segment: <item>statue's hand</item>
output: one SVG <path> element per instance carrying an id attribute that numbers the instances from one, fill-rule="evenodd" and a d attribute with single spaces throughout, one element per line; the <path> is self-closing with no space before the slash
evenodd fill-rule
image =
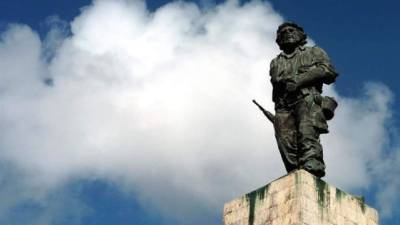
<path id="1" fill-rule="evenodd" d="M 298 69 L 297 73 L 300 74 L 308 72 L 311 68 L 316 67 L 313 65 L 303 65 L 305 66 L 300 66 Z"/>
<path id="2" fill-rule="evenodd" d="M 291 80 L 287 80 L 286 85 L 286 90 L 289 92 L 293 92 L 297 90 L 298 86 L 296 82 L 294 80 L 290 79 Z"/>

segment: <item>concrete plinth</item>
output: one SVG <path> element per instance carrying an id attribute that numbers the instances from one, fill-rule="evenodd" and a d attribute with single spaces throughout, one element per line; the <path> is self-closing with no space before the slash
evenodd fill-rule
<path id="1" fill-rule="evenodd" d="M 283 177 L 242 197 L 236 199 L 224 205 L 223 222 L 224 225 L 378 225 L 378 214 L 376 210 L 368 206 L 364 203 L 363 199 L 352 196 L 328 184 L 322 180 L 303 170 L 298 170 Z"/>

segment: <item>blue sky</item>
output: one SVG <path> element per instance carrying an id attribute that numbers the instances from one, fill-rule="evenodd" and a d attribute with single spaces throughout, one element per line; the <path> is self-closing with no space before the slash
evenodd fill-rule
<path id="1" fill-rule="evenodd" d="M 313 41 L 327 51 L 340 75 L 334 88 L 327 90 L 340 100 L 342 110 L 332 128 L 332 137 L 326 139 L 326 143 L 336 143 L 325 153 L 328 159 L 328 182 L 356 195 L 365 195 L 367 203 L 385 212 L 381 219 L 381 225 L 400 224 L 400 212 L 392 201 L 400 200 L 397 190 L 400 185 L 398 177 L 400 156 L 397 140 L 399 117 L 397 63 L 400 46 L 398 42 L 400 19 L 397 10 L 400 6 L 396 1 L 343 2 L 331 0 L 322 2 L 304 1 L 297 3 L 287 0 L 251 3 L 245 2 L 232 6 L 223 2 L 204 1 L 196 2 L 198 8 L 188 2 L 174 5 L 167 1 L 147 1 L 146 5 L 118 3 L 107 5 L 85 1 L 41 1 L 5 0 L 0 3 L 0 59 L 5 63 L 1 64 L 0 98 L 4 102 L 0 124 L 5 135 L 0 140 L 1 153 L 0 196 L 7 199 L 0 206 L 0 224 L 85 224 L 153 225 L 221 223 L 223 202 L 245 193 L 282 175 L 284 170 L 280 162 L 268 162 L 279 158 L 277 153 L 264 147 L 273 142 L 271 130 L 260 118 L 247 118 L 258 113 L 240 104 L 255 96 L 270 108 L 267 72 L 269 58 L 277 54 L 272 31 L 281 20 L 295 21 L 302 26 Z M 158 47 L 147 53 L 141 38 L 131 42 L 144 29 Z M 201 30 L 191 33 L 190 26 L 196 26 L 203 22 L 208 33 L 216 33 L 202 40 Z M 199 59 L 198 64 L 210 66 L 199 74 L 191 76 L 185 73 L 191 71 L 196 74 L 196 60 L 187 60 L 188 56 Z M 234 77 L 205 75 L 227 70 L 231 71 L 233 66 Z M 279 166 L 279 170 L 265 174 L 259 171 Z M 55 86 L 38 84 L 50 78 Z M 341 153 L 348 147 L 351 152 L 339 157 L 334 151 Z M 109 36 L 101 30 L 102 26 L 110 28 Z M 248 34 L 236 33 L 234 29 L 246 31 L 250 27 Z M 160 49 L 164 51 L 166 58 L 157 56 Z M 174 50 L 163 45 L 174 42 Z M 115 26 L 115 21 L 123 21 L 121 28 Z M 244 150 L 249 143 L 254 152 Z M 345 174 L 335 169 L 346 168 Z M 259 35 L 258 31 L 265 33 L 266 39 Z M 195 85 L 195 92 L 186 88 Z M 189 25 L 181 21 L 188 17 Z M 250 79 L 248 74 L 260 74 Z M 246 62 L 256 62 L 248 67 Z M 266 52 L 257 52 L 258 47 Z M 165 74 L 158 71 L 173 71 Z M 239 130 L 250 130 L 243 134 Z M 238 44 L 238 50 L 231 50 Z M 115 78 L 109 75 L 120 74 Z M 238 164 L 233 166 L 226 161 Z M 115 31 L 121 32 L 113 37 Z"/>

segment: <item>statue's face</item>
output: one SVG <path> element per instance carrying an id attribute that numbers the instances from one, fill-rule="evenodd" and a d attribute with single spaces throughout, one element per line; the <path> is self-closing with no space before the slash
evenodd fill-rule
<path id="1" fill-rule="evenodd" d="M 302 37 L 300 31 L 296 28 L 291 26 L 287 26 L 283 28 L 282 28 L 279 33 L 280 37 L 280 44 L 283 45 L 295 45 L 299 43 L 300 43 Z"/>

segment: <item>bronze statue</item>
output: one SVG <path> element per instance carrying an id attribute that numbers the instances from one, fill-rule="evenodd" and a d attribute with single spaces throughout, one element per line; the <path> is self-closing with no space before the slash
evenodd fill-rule
<path id="1" fill-rule="evenodd" d="M 287 172 L 297 169 L 304 169 L 318 177 L 323 177 L 325 174 L 325 166 L 322 149 L 319 138 L 320 134 L 328 133 L 328 129 L 327 120 L 333 119 L 334 111 L 337 105 L 336 101 L 332 98 L 327 96 L 322 96 L 322 88 L 323 84 L 329 84 L 333 83 L 338 75 L 333 67 L 327 54 L 320 48 L 316 46 L 312 47 L 303 46 L 307 43 L 307 36 L 304 31 L 303 28 L 292 22 L 286 22 L 278 27 L 276 42 L 282 51 L 278 56 L 271 61 L 270 68 L 270 77 L 273 88 L 272 99 L 275 104 L 275 115 L 265 110 L 253 100 L 257 105 L 274 125 L 276 141 Z"/>

